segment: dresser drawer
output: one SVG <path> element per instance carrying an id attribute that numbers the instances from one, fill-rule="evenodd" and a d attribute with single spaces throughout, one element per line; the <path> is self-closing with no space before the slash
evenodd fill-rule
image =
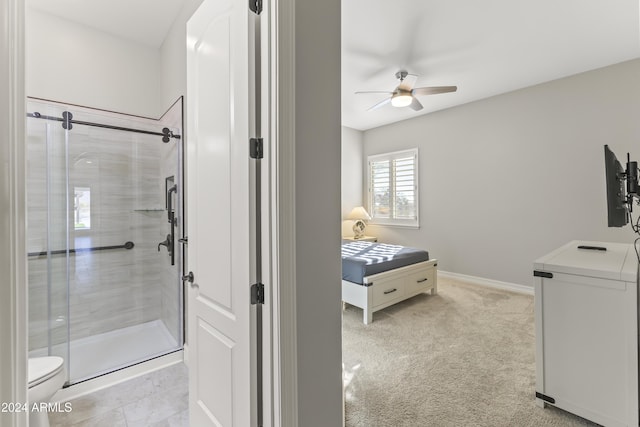
<path id="1" fill-rule="evenodd" d="M 380 305 L 396 300 L 402 297 L 405 293 L 404 286 L 404 281 L 394 280 L 396 281 L 378 281 L 373 284 L 373 290 L 372 301 L 374 307 Z"/>
<path id="2" fill-rule="evenodd" d="M 435 268 L 429 268 L 411 274 L 407 276 L 406 281 L 406 293 L 408 294 L 427 290 L 432 288 L 435 282 Z"/>

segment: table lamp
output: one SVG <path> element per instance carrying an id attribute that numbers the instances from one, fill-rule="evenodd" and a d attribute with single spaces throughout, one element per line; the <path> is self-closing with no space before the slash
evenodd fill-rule
<path id="1" fill-rule="evenodd" d="M 354 239 L 360 239 L 364 237 L 364 232 L 367 224 L 363 221 L 371 220 L 371 218 L 367 211 L 361 206 L 353 208 L 346 219 L 352 220 L 356 220 L 353 226 L 354 235 Z"/>

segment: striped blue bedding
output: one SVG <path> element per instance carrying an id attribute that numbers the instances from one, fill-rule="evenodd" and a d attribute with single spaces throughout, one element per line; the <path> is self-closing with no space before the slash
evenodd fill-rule
<path id="1" fill-rule="evenodd" d="M 363 284 L 363 278 L 375 274 L 405 266 L 429 260 L 429 255 L 427 251 L 420 249 L 389 244 L 358 241 L 342 240 L 342 276 L 344 280 L 359 284 Z"/>

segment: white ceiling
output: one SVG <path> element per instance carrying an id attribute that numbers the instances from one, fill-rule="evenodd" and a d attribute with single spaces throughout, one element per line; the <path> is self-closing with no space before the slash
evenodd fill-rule
<path id="1" fill-rule="evenodd" d="M 167 33 L 179 12 L 187 0 L 27 0 L 29 6 L 48 13 L 95 28 L 110 34 L 157 48 L 161 46 Z"/>
<path id="2" fill-rule="evenodd" d="M 525 87 L 640 57 L 639 0 L 342 0 L 342 121 L 345 126 L 363 130 Z M 419 75 L 416 86 L 435 86 L 458 85 L 458 92 L 418 97 L 425 108 L 419 112 L 406 108 L 397 108 L 387 105 L 371 112 L 366 109 L 385 98 L 384 94 L 368 94 L 354 95 L 354 91 L 377 90 L 392 90 L 398 85 L 394 75 L 400 68 Z"/>
<path id="3" fill-rule="evenodd" d="M 589 70 L 640 57 L 639 4 L 637 0 L 342 0 L 342 119 L 345 126 L 364 130 Z M 178 13 L 188 0 L 28 0 L 30 6 L 121 37 L 159 48 Z M 419 76 L 415 86 L 458 86 L 458 92 L 419 97 L 425 108 L 419 112 L 406 108 L 395 108 L 389 105 L 374 111 L 366 111 L 369 107 L 383 99 L 385 95 L 355 95 L 354 91 L 375 90 L 392 90 L 398 85 L 394 75 L 401 68 Z"/>

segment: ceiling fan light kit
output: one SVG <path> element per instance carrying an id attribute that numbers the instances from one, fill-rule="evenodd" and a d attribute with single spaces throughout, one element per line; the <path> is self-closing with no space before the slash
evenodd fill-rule
<path id="1" fill-rule="evenodd" d="M 396 93 L 391 97 L 391 102 L 392 106 L 397 107 L 404 107 L 408 106 L 413 102 L 413 98 L 411 94 L 409 93 Z"/>
<path id="2" fill-rule="evenodd" d="M 416 112 L 424 108 L 415 95 L 432 95 L 441 93 L 454 92 L 457 90 L 457 86 L 422 87 L 418 88 L 412 88 L 418 75 L 410 74 L 406 71 L 402 70 L 396 73 L 395 76 L 400 82 L 394 91 L 390 92 L 386 91 L 372 91 L 356 92 L 356 94 L 369 93 L 385 93 L 391 96 L 374 105 L 368 109 L 369 111 L 377 109 L 389 103 L 394 107 L 409 107 Z M 412 76 L 412 79 L 405 80 L 407 76 Z"/>

